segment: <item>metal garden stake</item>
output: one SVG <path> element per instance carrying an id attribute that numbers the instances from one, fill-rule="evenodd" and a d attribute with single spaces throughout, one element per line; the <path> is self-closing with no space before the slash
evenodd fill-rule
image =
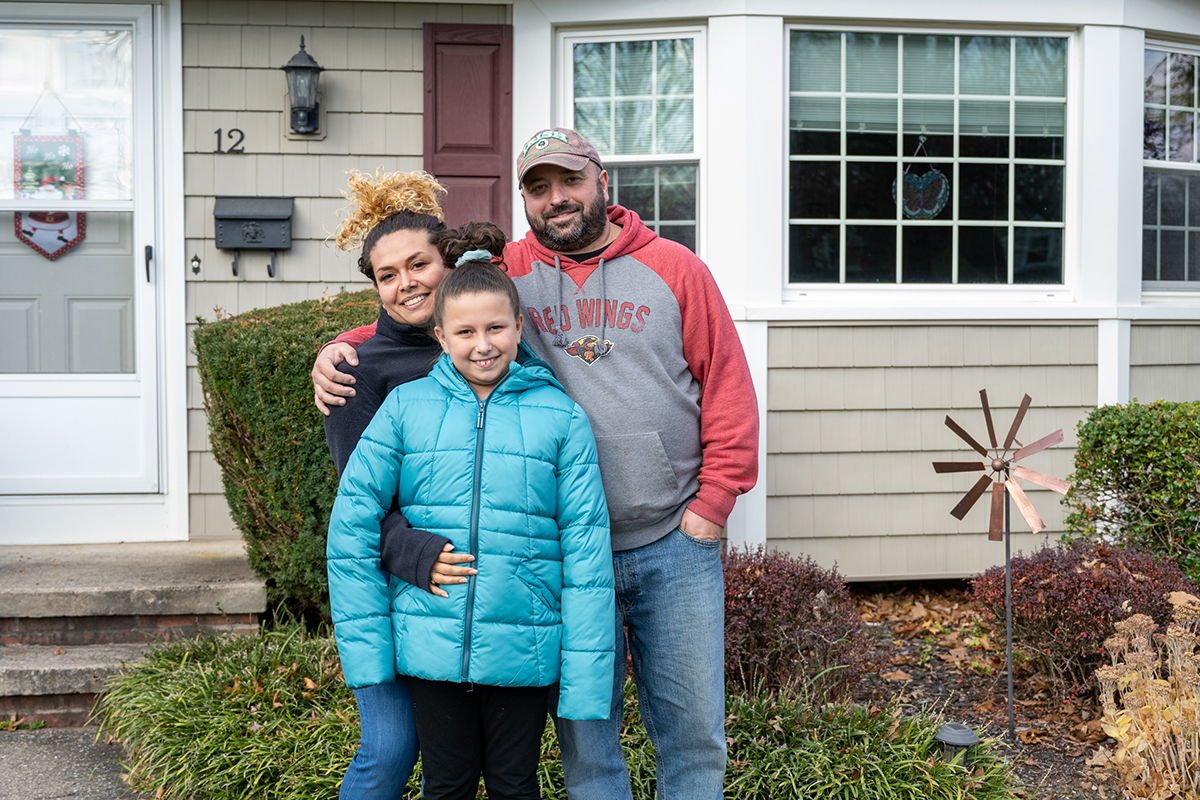
<path id="1" fill-rule="evenodd" d="M 1062 442 L 1064 437 L 1062 428 L 1024 447 L 1015 437 L 1033 400 L 1026 393 L 1001 448 L 998 443 L 985 389 L 979 391 L 991 448 L 985 448 L 947 415 L 944 424 L 989 462 L 932 462 L 936 473 L 948 473 L 980 471 L 985 472 L 951 511 L 953 516 L 961 521 L 991 484 L 991 504 L 988 533 L 989 541 L 1000 541 L 1002 523 L 1005 552 L 1006 655 L 1008 693 L 1008 733 L 1010 741 L 1015 741 L 1012 650 L 1012 604 L 1010 500 L 1014 500 L 1032 532 L 1037 533 L 1046 527 L 1024 492 L 1013 478 L 1017 477 L 1064 495 L 1070 487 L 1069 482 L 1016 464 L 1020 460 Z M 1009 454 L 1015 442 L 1019 449 Z"/>

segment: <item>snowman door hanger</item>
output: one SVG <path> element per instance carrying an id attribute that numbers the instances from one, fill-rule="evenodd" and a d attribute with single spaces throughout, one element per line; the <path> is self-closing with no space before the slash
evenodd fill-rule
<path id="1" fill-rule="evenodd" d="M 84 199 L 84 172 L 83 137 L 73 132 L 67 135 L 35 135 L 23 134 L 14 136 L 14 182 L 17 198 L 25 200 L 66 201 Z M 15 237 L 49 260 L 54 261 L 85 238 L 86 213 L 54 209 L 41 209 L 34 211 L 15 213 Z"/>

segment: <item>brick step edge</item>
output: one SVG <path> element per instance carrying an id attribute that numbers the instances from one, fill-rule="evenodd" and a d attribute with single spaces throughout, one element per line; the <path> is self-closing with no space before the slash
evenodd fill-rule
<path id="1" fill-rule="evenodd" d="M 101 691 L 107 678 L 123 664 L 135 663 L 143 658 L 148 644 L 110 644 L 67 647 L 51 647 L 16 645 L 0 647 L 0 697 L 82 694 L 95 694 Z"/>
<path id="2" fill-rule="evenodd" d="M 0 617 L 0 647 L 20 645 L 31 646 L 79 646 L 113 644 L 144 644 L 150 641 L 182 637 L 191 638 L 199 634 L 235 633 L 242 634 L 254 633 L 258 630 L 259 615 L 255 613 L 234 614 L 144 614 L 138 615 L 31 617 Z"/>
<path id="3" fill-rule="evenodd" d="M 69 693 L 63 694 L 24 696 L 0 696 L 0 721 L 22 724 L 41 722 L 46 728 L 76 728 L 98 723 L 91 718 L 98 694 L 91 693 Z"/>

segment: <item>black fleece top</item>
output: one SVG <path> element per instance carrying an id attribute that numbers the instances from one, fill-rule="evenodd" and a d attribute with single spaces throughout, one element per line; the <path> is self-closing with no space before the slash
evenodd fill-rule
<path id="1" fill-rule="evenodd" d="M 347 398 L 344 406 L 330 406 L 330 414 L 324 418 L 325 433 L 330 452 L 340 476 L 364 431 L 385 399 L 395 387 L 426 375 L 443 352 L 437 341 L 421 328 L 396 322 L 381 307 L 375 335 L 357 347 L 359 364 L 356 368 L 343 361 L 337 370 L 355 377 L 355 396 Z M 386 570 L 398 578 L 428 591 L 431 569 L 448 538 L 411 528 L 394 501 L 392 508 L 382 521 L 380 547 L 382 564 Z"/>

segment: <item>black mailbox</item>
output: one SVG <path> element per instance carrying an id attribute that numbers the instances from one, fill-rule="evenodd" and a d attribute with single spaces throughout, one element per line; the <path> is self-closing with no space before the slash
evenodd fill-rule
<path id="1" fill-rule="evenodd" d="M 275 257 L 277 249 L 287 249 L 291 247 L 291 218 L 293 207 L 293 197 L 245 197 L 217 196 L 215 200 L 214 212 L 216 232 L 216 246 L 221 249 L 234 249 L 233 274 L 238 276 L 238 259 L 240 249 L 270 249 L 272 253 L 268 269 L 270 278 L 275 276 Z"/>

